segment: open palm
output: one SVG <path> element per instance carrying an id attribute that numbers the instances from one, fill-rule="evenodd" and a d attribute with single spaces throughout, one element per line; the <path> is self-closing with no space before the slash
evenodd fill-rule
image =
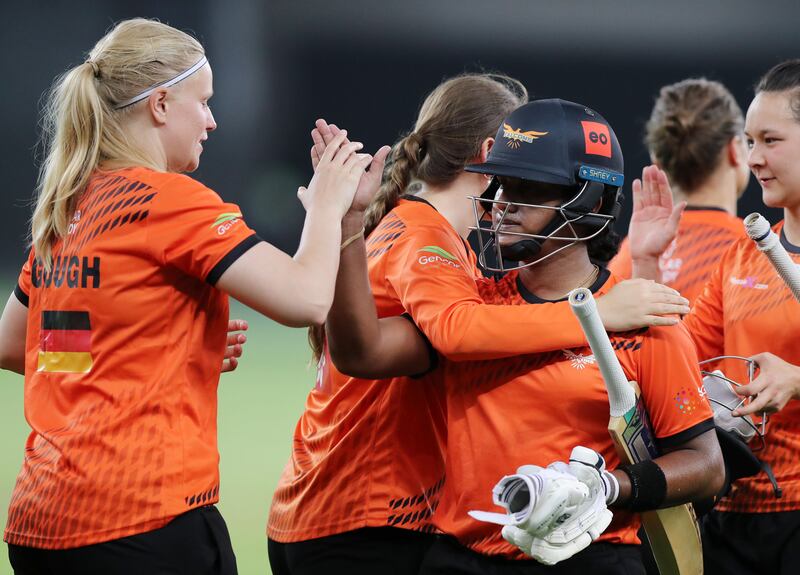
<path id="1" fill-rule="evenodd" d="M 633 199 L 634 205 L 628 235 L 632 259 L 658 258 L 667 248 L 676 236 L 681 215 L 685 206 L 685 201 L 673 207 L 673 200 L 670 186 L 666 174 L 656 166 L 646 166 L 643 171 L 641 180 L 637 179 L 633 182 Z"/>
<path id="2" fill-rule="evenodd" d="M 361 177 L 350 211 L 365 211 L 379 188 L 386 159 L 391 150 L 390 146 L 384 146 L 375 153 L 368 168 Z M 312 139 L 314 143 L 311 149 L 312 166 L 315 170 L 326 145 L 341 131 L 336 125 L 327 123 L 324 119 L 318 119 L 312 132 Z"/>

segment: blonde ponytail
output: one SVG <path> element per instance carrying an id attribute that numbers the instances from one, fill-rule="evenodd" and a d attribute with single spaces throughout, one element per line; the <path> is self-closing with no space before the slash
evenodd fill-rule
<path id="1" fill-rule="evenodd" d="M 103 129 L 103 107 L 95 85 L 96 80 L 93 68 L 88 62 L 67 72 L 55 84 L 49 97 L 50 104 L 46 110 L 43 121 L 44 139 L 49 145 L 40 175 L 39 193 L 32 220 L 32 243 L 38 257 L 49 270 L 52 247 L 56 240 L 65 236 L 76 198 L 88 181 L 100 158 L 100 142 Z"/>

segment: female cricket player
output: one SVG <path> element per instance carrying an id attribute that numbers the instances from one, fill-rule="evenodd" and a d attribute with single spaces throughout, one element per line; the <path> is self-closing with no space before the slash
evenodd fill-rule
<path id="1" fill-rule="evenodd" d="M 677 290 L 692 303 L 697 298 L 719 259 L 733 241 L 745 236 L 742 219 L 736 217 L 736 202 L 746 188 L 749 178 L 743 129 L 744 117 L 732 94 L 720 83 L 701 78 L 685 80 L 662 88 L 647 122 L 645 140 L 652 160 L 666 172 L 671 182 L 675 203 L 686 202 L 676 237 L 659 259 L 661 281 Z M 630 245 L 626 238 L 608 268 L 622 278 L 632 277 Z"/>
<path id="2" fill-rule="evenodd" d="M 703 528 L 706 572 L 745 574 L 765 573 L 786 574 L 795 572 L 800 558 L 800 404 L 800 354 L 797 344 L 800 328 L 798 303 L 754 242 L 747 238 L 737 241 L 724 255 L 684 323 L 692 335 L 700 360 L 727 354 L 755 359 L 761 372 L 751 384 L 737 390 L 752 401 L 738 414 L 771 413 L 765 449 L 757 455 L 771 467 L 783 496 L 777 498 L 772 484 L 764 474 L 735 481 L 731 492 L 704 521 Z M 760 79 L 746 116 L 745 131 L 748 165 L 761 186 L 764 205 L 783 208 L 785 219 L 772 227 L 794 262 L 800 262 L 800 172 L 796 160 L 800 147 L 800 60 L 789 60 L 775 66 Z M 646 277 L 657 277 L 657 257 L 671 240 L 672 231 L 661 226 L 671 208 L 667 179 L 654 169 L 649 173 L 652 194 L 645 194 L 640 201 L 649 206 L 651 216 L 631 223 L 632 257 Z M 748 381 L 743 363 L 727 359 L 720 369 L 734 381 Z"/>
<path id="3" fill-rule="evenodd" d="M 275 574 L 301 574 L 330 568 L 355 573 L 415 573 L 430 542 L 430 517 L 437 507 L 444 478 L 444 401 L 440 370 L 431 370 L 431 349 L 415 332 L 401 340 L 383 339 L 374 348 L 341 340 L 320 347 L 318 378 L 296 430 L 292 452 L 273 499 L 268 526 L 270 561 Z M 382 189 L 367 215 L 367 228 L 373 228 L 366 245 L 370 260 L 370 281 L 375 300 L 364 298 L 355 305 L 370 305 L 370 312 L 408 324 L 400 315 L 406 311 L 444 357 L 460 360 L 501 357 L 561 348 L 559 322 L 579 327 L 566 303 L 534 309 L 485 304 L 477 291 L 475 257 L 465 242 L 472 216 L 468 196 L 482 194 L 488 182 L 485 176 L 463 171 L 467 164 L 484 161 L 504 116 L 528 98 L 522 86 L 511 78 L 484 74 L 462 76 L 445 81 L 426 98 L 414 130 L 395 145 Z M 658 285 L 624 284 L 615 294 L 599 300 L 608 323 L 612 308 L 638 317 L 610 326 L 623 330 L 653 322 L 671 323 L 670 318 L 655 318 L 649 312 L 676 310 L 686 302 Z M 364 265 L 364 213 L 354 208 L 343 224 L 343 253 L 355 252 L 356 265 Z M 368 373 L 403 353 L 405 370 L 390 380 L 378 380 Z M 369 351 L 342 364 L 330 358 L 351 347 Z M 338 314 L 327 319 L 347 327 L 350 304 L 342 299 Z M 629 301 L 655 301 L 651 310 L 631 309 Z M 416 195 L 403 195 L 413 180 L 422 183 Z M 322 139 L 329 126 L 320 122 L 315 138 Z M 518 337 L 514 329 L 531 337 Z"/>
<path id="4" fill-rule="evenodd" d="M 207 136 L 217 125 L 211 112 L 212 72 L 202 46 L 193 37 L 157 21 L 137 19 L 120 22 L 93 47 L 86 61 L 65 73 L 54 85 L 45 110 L 47 150 L 31 225 L 32 249 L 0 322 L 0 366 L 25 375 L 25 416 L 32 429 L 10 505 L 4 537 L 15 574 L 234 573 L 237 569 L 225 523 L 214 506 L 220 491 L 216 440 L 216 389 L 226 344 L 229 294 L 284 325 L 304 326 L 323 321 L 331 304 L 339 255 L 340 224 L 370 157 L 356 153 L 360 145 L 339 137 L 326 150 L 310 186 L 300 195 L 308 214 L 300 249 L 293 258 L 260 240 L 245 223 L 239 209 L 184 173 L 197 169 Z"/>
<path id="5" fill-rule="evenodd" d="M 568 348 L 492 361 L 445 363 L 442 370 L 446 389 L 447 411 L 446 475 L 432 523 L 448 536 L 437 539 L 423 561 L 422 573 L 529 573 L 644 572 L 637 546 L 635 512 L 712 496 L 722 483 L 722 458 L 714 435 L 710 409 L 698 390 L 700 381 L 690 340 L 681 327 L 654 327 L 616 335 L 612 341 L 629 379 L 639 381 L 662 456 L 650 463 L 619 469 L 608 430 L 608 400 L 600 374 L 585 343 Z M 493 205 L 492 241 L 497 242 L 505 260 L 519 260 L 522 268 L 497 281 L 481 280 L 479 284 L 483 300 L 521 310 L 551 305 L 576 287 L 587 287 L 601 295 L 619 280 L 592 262 L 606 258 L 615 245 L 609 233 L 617 205 L 622 169 L 621 151 L 611 128 L 594 110 L 559 100 L 543 100 L 524 105 L 505 119 L 486 162 L 470 166 L 467 170 L 492 175 L 496 199 L 476 198 L 476 214 L 489 202 Z M 556 460 L 566 461 L 574 445 L 588 446 L 603 455 L 617 486 L 615 521 L 593 546 L 550 568 L 529 559 L 501 537 L 499 527 L 468 518 L 467 511 L 491 508 L 492 487 L 498 479 L 522 464 L 546 465 Z M 410 340 L 415 332 L 399 323 L 382 322 L 379 329 L 405 330 L 406 334 L 392 336 L 394 341 Z M 329 321 L 327 334 L 331 344 L 340 335 Z M 408 357 L 412 346 L 405 346 L 396 357 Z M 587 173 L 609 176 L 605 181 L 592 180 Z M 537 138 L 519 136 L 536 131 Z M 516 337 L 536 337 L 516 331 Z"/>

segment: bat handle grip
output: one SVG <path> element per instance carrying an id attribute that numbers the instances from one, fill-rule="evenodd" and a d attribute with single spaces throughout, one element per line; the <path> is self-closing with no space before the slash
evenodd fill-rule
<path id="1" fill-rule="evenodd" d="M 582 288 L 571 291 L 569 297 L 569 302 L 574 313 L 577 317 L 585 334 L 602 375 L 608 391 L 611 416 L 619 416 L 628 412 L 636 404 L 636 396 L 617 358 L 599 315 L 594 298 L 590 290 Z"/>
<path id="2" fill-rule="evenodd" d="M 759 250 L 766 255 L 781 278 L 797 300 L 800 301 L 800 271 L 781 243 L 777 234 L 773 232 L 768 221 L 761 215 L 757 213 L 752 213 L 743 220 L 747 234 L 756 244 Z"/>

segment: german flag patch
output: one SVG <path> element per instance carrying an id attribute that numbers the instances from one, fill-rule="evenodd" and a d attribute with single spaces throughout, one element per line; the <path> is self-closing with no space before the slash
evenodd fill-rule
<path id="1" fill-rule="evenodd" d="M 71 373 L 86 373 L 91 370 L 93 363 L 91 351 L 91 327 L 89 313 L 85 311 L 43 311 L 40 335 L 40 346 L 37 371 L 44 372 Z"/>

